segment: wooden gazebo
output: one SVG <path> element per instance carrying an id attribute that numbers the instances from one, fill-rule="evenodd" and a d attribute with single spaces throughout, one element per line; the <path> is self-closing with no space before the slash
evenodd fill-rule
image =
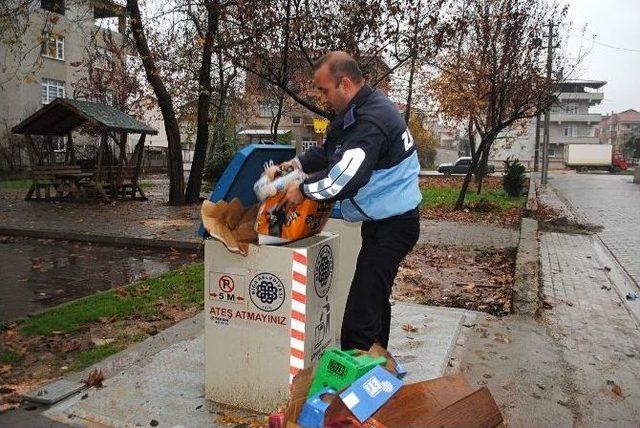
<path id="1" fill-rule="evenodd" d="M 138 182 L 142 162 L 144 143 L 147 134 L 156 135 L 156 130 L 115 108 L 108 105 L 87 101 L 63 98 L 57 98 L 12 128 L 12 133 L 25 135 L 28 140 L 34 135 L 42 136 L 50 142 L 54 136 L 67 136 L 67 143 L 64 163 L 55 165 L 51 159 L 48 165 L 32 165 L 33 184 L 24 199 L 51 199 L 50 190 L 54 190 L 56 198 L 86 198 L 94 195 L 105 198 L 130 196 L 135 199 L 138 192 L 143 200 L 146 197 Z M 92 130 L 101 136 L 101 141 L 97 152 L 95 170 L 83 172 L 77 164 L 72 134 L 77 128 L 88 124 Z M 131 133 L 140 135 L 132 156 L 128 160 L 126 153 L 127 136 Z M 119 148 L 117 159 L 114 151 L 110 151 L 109 138 Z M 46 195 L 40 194 L 43 189 Z"/>

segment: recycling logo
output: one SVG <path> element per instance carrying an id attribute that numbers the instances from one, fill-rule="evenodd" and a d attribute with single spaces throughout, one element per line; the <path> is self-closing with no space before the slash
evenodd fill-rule
<path id="1" fill-rule="evenodd" d="M 332 251 L 330 246 L 326 245 L 321 248 L 315 263 L 314 276 L 314 286 L 316 293 L 319 297 L 323 297 L 327 295 L 331 285 L 334 266 L 334 261 Z"/>
<path id="2" fill-rule="evenodd" d="M 267 312 L 271 312 L 275 311 L 281 307 L 284 301 L 285 295 L 285 289 L 280 279 L 274 275 L 269 273 L 260 273 L 253 278 L 249 285 L 249 292 L 251 301 L 257 308 Z"/>

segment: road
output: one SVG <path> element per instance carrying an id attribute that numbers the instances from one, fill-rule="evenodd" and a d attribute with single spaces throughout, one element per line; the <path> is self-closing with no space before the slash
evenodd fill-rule
<path id="1" fill-rule="evenodd" d="M 549 183 L 557 192 L 559 196 L 569 202 L 575 210 L 590 223 L 605 227 L 598 235 L 636 284 L 640 285 L 640 184 L 633 184 L 633 175 L 601 175 L 558 173 L 550 176 Z"/>

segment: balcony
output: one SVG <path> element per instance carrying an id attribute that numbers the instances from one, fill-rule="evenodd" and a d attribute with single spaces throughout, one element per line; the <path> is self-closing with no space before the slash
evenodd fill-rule
<path id="1" fill-rule="evenodd" d="M 594 136 L 565 137 L 564 136 L 558 137 L 554 136 L 550 136 L 550 141 L 549 139 L 550 144 L 557 144 L 561 145 L 572 144 L 599 144 L 599 138 Z"/>
<path id="2" fill-rule="evenodd" d="M 601 118 L 601 114 L 581 114 L 559 113 L 550 113 L 550 121 L 554 123 L 575 122 L 591 124 L 596 124 L 600 122 Z"/>
<path id="3" fill-rule="evenodd" d="M 562 102 L 567 102 L 581 100 L 588 100 L 592 105 L 597 104 L 604 99 L 604 94 L 601 92 L 583 92 L 585 93 L 577 92 L 563 92 L 558 94 L 558 99 Z"/>

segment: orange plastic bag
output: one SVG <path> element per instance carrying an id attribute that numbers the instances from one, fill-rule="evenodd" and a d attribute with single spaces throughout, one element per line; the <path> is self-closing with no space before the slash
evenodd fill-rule
<path id="1" fill-rule="evenodd" d="M 284 206 L 279 208 L 283 195 L 279 193 L 264 200 L 259 209 L 255 227 L 258 237 L 259 244 L 281 244 L 301 239 L 319 233 L 325 226 L 333 208 L 334 203 L 320 202 L 306 199 L 298 205 L 287 210 Z"/>

